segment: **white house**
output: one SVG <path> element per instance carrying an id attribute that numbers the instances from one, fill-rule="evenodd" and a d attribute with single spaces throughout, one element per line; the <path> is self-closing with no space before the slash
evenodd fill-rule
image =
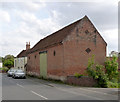
<path id="1" fill-rule="evenodd" d="M 27 53 L 29 52 L 30 48 L 30 42 L 28 43 L 26 43 L 26 50 L 21 51 L 17 56 L 18 57 L 14 58 L 14 68 L 17 69 L 21 69 L 25 71 L 26 71 L 27 57 Z"/>
<path id="2" fill-rule="evenodd" d="M 108 55 L 111 57 L 114 56 L 118 57 L 119 52 L 114 51 L 110 51 L 112 52 Z"/>
<path id="3" fill-rule="evenodd" d="M 3 66 L 2 60 L 0 58 L 0 68 L 4 67 Z"/>

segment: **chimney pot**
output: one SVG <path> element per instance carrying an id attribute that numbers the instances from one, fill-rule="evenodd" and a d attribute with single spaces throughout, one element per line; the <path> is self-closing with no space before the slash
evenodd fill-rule
<path id="1" fill-rule="evenodd" d="M 29 44 L 27 41 L 26 44 L 26 50 L 30 49 L 30 41 Z"/>

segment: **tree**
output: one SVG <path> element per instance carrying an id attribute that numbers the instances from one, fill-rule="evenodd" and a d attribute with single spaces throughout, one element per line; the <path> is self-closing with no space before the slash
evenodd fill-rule
<path id="1" fill-rule="evenodd" d="M 109 59 L 108 58 L 106 62 L 105 63 L 106 73 L 109 79 L 109 80 L 116 79 L 118 76 L 118 66 L 117 57 L 115 56 L 114 55 L 111 60 Z"/>
<path id="2" fill-rule="evenodd" d="M 89 76 L 94 77 L 92 78 L 98 81 L 98 86 L 103 87 L 107 87 L 107 83 L 108 79 L 105 73 L 104 66 L 103 65 L 95 64 L 94 57 L 93 55 L 92 58 L 89 58 L 88 63 L 87 72 Z"/>
<path id="3" fill-rule="evenodd" d="M 12 55 L 6 55 L 3 59 L 3 66 L 10 68 L 14 66 L 14 56 Z"/>

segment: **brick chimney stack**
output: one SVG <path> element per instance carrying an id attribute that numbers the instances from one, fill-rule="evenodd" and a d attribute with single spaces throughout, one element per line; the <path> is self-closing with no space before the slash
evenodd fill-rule
<path id="1" fill-rule="evenodd" d="M 30 49 L 30 41 L 29 44 L 27 41 L 26 44 L 26 50 Z"/>

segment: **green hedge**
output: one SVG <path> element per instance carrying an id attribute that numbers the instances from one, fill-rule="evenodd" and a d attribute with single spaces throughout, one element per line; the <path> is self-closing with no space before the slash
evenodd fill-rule
<path id="1" fill-rule="evenodd" d="M 84 75 L 77 73 L 75 73 L 74 76 L 78 78 L 83 77 L 81 76 L 85 76 Z"/>
<path id="2" fill-rule="evenodd" d="M 107 84 L 108 87 L 111 88 L 119 88 L 120 87 L 120 83 L 116 83 L 112 82 L 109 81 Z"/>
<path id="3" fill-rule="evenodd" d="M 2 67 L 4 68 L 0 68 L 1 71 L 3 71 L 7 72 L 9 69 L 6 67 Z"/>

